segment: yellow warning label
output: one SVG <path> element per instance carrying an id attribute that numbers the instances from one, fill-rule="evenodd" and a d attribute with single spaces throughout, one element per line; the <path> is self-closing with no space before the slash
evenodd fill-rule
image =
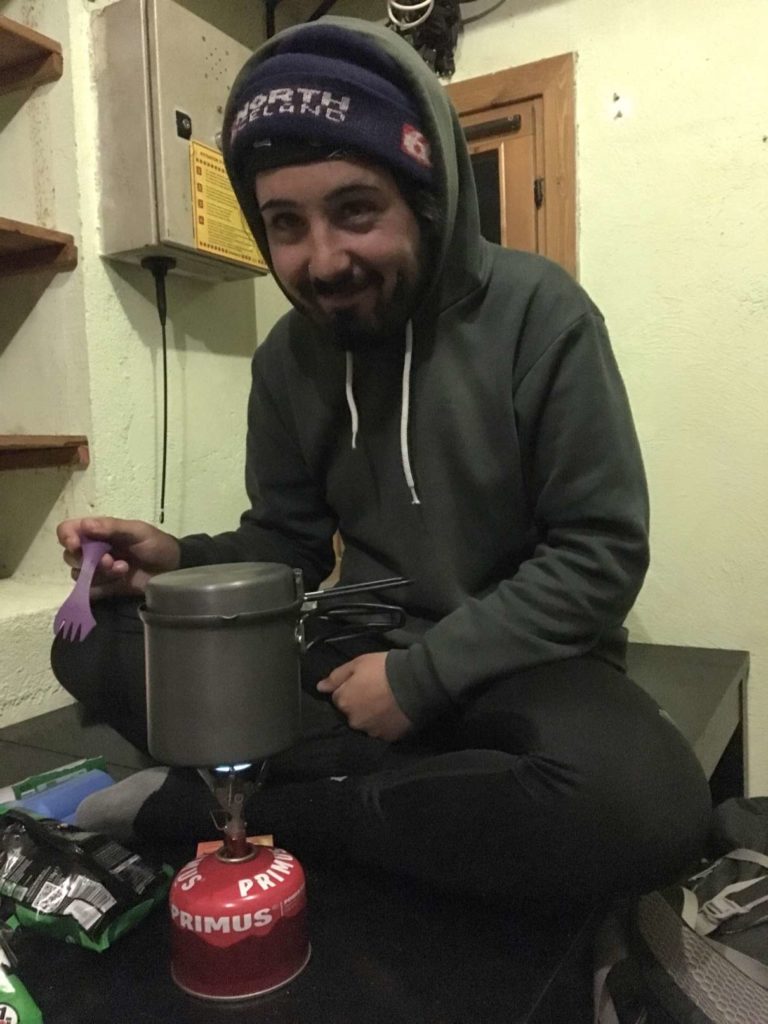
<path id="1" fill-rule="evenodd" d="M 247 265 L 266 272 L 267 266 L 255 242 L 238 204 L 226 172 L 222 154 L 217 150 L 193 140 L 190 144 L 190 159 L 195 246 L 199 250 Z"/>

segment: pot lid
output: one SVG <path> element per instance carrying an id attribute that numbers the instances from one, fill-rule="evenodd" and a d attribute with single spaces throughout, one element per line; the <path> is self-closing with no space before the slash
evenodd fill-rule
<path id="1" fill-rule="evenodd" d="M 171 615 L 206 615 L 227 616 L 283 608 L 303 600 L 303 588 L 300 571 L 278 563 L 241 562 L 193 567 L 160 574 L 152 578 L 146 586 L 146 608 L 152 612 Z"/>

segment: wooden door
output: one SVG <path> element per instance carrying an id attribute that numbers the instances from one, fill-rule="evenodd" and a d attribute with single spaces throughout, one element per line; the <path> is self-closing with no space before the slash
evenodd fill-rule
<path id="1" fill-rule="evenodd" d="M 546 252 L 546 225 L 543 213 L 543 147 L 541 133 L 541 99 L 536 99 L 518 104 L 512 104 L 494 111 L 491 121 L 483 112 L 462 119 L 466 134 L 478 192 L 482 232 L 485 237 L 506 247 L 541 253 Z"/>
<path id="2" fill-rule="evenodd" d="M 466 133 L 478 187 L 481 209 L 481 229 L 486 237 L 501 244 L 546 255 L 577 276 L 576 260 L 574 58 L 570 53 L 453 84 L 446 87 Z"/>

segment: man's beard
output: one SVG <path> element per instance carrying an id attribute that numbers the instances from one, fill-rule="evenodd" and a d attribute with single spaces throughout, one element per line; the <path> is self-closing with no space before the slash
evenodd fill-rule
<path id="1" fill-rule="evenodd" d="M 372 310 L 362 313 L 354 305 L 327 312 L 318 305 L 317 296 L 354 293 L 355 281 L 338 281 L 330 285 L 308 283 L 301 291 L 301 306 L 327 339 L 337 346 L 350 352 L 377 345 L 385 340 L 401 333 L 413 310 L 418 289 L 416 282 L 408 281 L 402 271 L 398 276 L 392 294 L 386 297 L 380 286 L 381 282 L 375 272 L 369 272 L 369 276 L 355 286 L 361 290 L 368 284 L 378 285 L 378 297 Z"/>

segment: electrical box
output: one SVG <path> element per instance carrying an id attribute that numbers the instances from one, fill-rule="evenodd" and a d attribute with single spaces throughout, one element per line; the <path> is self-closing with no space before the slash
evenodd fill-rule
<path id="1" fill-rule="evenodd" d="M 219 147 L 224 107 L 233 82 L 252 51 L 172 0 L 117 0 L 92 17 L 98 119 L 101 202 L 101 255 L 136 263 L 149 254 L 174 257 L 180 272 L 210 279 L 237 279 L 267 270 L 231 189 Z"/>

